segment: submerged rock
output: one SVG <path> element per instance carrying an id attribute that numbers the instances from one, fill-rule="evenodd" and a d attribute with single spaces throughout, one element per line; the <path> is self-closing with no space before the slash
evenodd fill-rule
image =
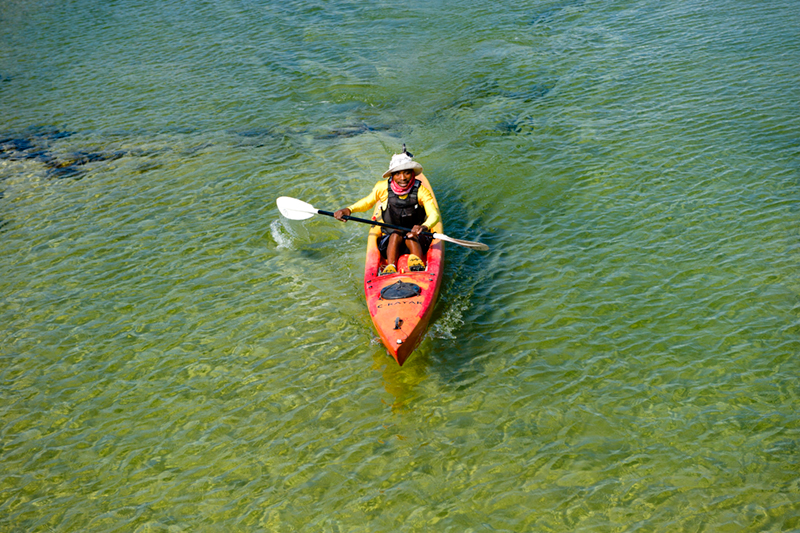
<path id="1" fill-rule="evenodd" d="M 28 151 L 36 146 L 28 139 L 20 138 L 8 138 L 0 140 L 0 159 L 9 159 L 13 160 L 28 159 Z"/>
<path id="2" fill-rule="evenodd" d="M 322 140 L 326 139 L 345 138 L 354 137 L 366 133 L 372 132 L 387 131 L 391 129 L 391 127 L 387 125 L 369 125 L 365 123 L 361 123 L 357 124 L 352 124 L 330 130 L 326 133 L 316 134 L 313 138 Z"/>
<path id="3" fill-rule="evenodd" d="M 65 156 L 51 158 L 43 162 L 48 169 L 48 176 L 58 178 L 75 177 L 85 171 L 81 167 L 89 163 L 117 160 L 127 154 L 123 151 L 108 152 L 104 153 L 79 151 L 68 154 Z"/>
<path id="4" fill-rule="evenodd" d="M 126 155 L 125 151 L 101 152 L 81 151 L 73 152 L 63 155 L 56 154 L 50 150 L 50 142 L 72 136 L 73 132 L 54 130 L 37 130 L 26 135 L 16 136 L 0 135 L 0 159 L 15 161 L 35 161 L 46 166 L 48 177 L 62 178 L 79 176 L 85 171 L 83 167 L 89 163 L 107 161 L 118 159 Z"/>
<path id="5" fill-rule="evenodd" d="M 503 99 L 516 103 L 530 104 L 545 97 L 556 87 L 556 82 L 552 80 L 527 85 L 515 90 L 504 89 L 495 80 L 486 80 L 475 84 L 467 88 L 462 95 L 443 109 L 445 110 L 471 108 L 477 108 L 489 102 L 494 102 Z"/>
<path id="6" fill-rule="evenodd" d="M 63 132 L 59 130 L 37 130 L 32 133 L 16 136 L 4 135 L 0 134 L 0 159 L 17 160 L 41 159 L 43 154 L 47 151 L 49 141 L 63 138 L 71 136 L 73 132 Z"/>
<path id="7" fill-rule="evenodd" d="M 494 129 L 504 135 L 511 135 L 520 133 L 522 130 L 520 122 L 517 120 L 511 120 L 507 121 L 504 121 L 497 123 Z"/>

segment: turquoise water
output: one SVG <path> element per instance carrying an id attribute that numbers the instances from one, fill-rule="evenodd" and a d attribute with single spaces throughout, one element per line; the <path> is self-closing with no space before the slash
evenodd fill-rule
<path id="1" fill-rule="evenodd" d="M 325 531 L 543 531 L 776 532 L 800 530 L 800 112 L 800 9 L 795 2 L 524 1 L 518 2 L 188 2 L 10 0 L 0 3 L 0 416 L 0 531 Z M 362 297 L 366 227 L 319 217 L 300 223 L 280 219 L 274 198 L 286 194 L 332 211 L 367 193 L 405 142 L 436 189 L 448 236 L 489 243 L 489 254 L 448 245 L 444 287 L 427 338 L 401 369 L 377 341 Z"/>

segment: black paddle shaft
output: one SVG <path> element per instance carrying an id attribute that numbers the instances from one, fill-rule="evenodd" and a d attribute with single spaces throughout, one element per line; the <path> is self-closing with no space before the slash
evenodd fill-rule
<path id="1" fill-rule="evenodd" d="M 406 233 L 411 232 L 411 229 L 372 220 L 365 219 L 349 216 L 342 217 L 346 220 L 350 220 L 367 224 L 406 232 Z M 324 215 L 334 217 L 334 213 L 329 211 L 317 210 L 318 213 Z M 421 232 L 422 234 L 427 235 L 433 236 L 434 234 L 430 232 Z"/>

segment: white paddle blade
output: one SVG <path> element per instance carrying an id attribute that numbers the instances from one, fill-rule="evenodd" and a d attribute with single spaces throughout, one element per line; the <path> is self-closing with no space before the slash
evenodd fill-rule
<path id="1" fill-rule="evenodd" d="M 489 249 L 488 245 L 478 242 L 471 241 L 458 239 L 450 237 L 446 235 L 438 233 L 433 233 L 433 237 L 444 241 L 453 243 L 458 245 L 477 250 L 482 251 L 488 251 Z"/>
<path id="2" fill-rule="evenodd" d="M 276 199 L 276 204 L 281 214 L 286 218 L 292 220 L 304 220 L 312 217 L 319 212 L 312 205 L 297 199 L 283 196 Z"/>

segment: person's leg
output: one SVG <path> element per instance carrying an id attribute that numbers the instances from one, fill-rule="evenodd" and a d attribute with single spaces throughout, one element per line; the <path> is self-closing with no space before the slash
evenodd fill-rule
<path id="1" fill-rule="evenodd" d="M 396 266 L 400 255 L 400 249 L 403 243 L 403 236 L 397 233 L 392 233 L 389 238 L 386 254 L 387 259 L 388 263 Z"/>
<path id="2" fill-rule="evenodd" d="M 420 243 L 417 240 L 407 239 L 406 238 L 405 243 L 409 250 L 411 254 L 415 255 L 421 259 L 424 263 L 425 259 L 423 249 Z"/>

